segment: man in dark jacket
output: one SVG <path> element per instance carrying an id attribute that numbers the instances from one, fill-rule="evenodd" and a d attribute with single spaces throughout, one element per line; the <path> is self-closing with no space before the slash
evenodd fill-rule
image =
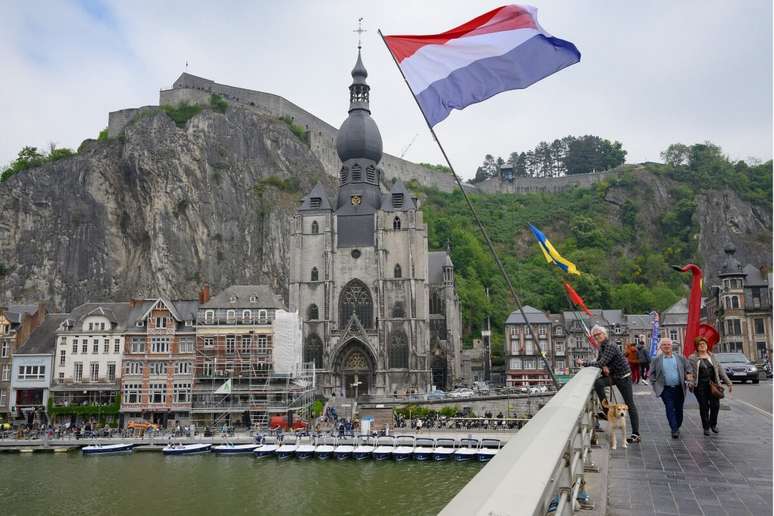
<path id="1" fill-rule="evenodd" d="M 636 443 L 640 442 L 638 414 L 633 397 L 633 390 L 631 380 L 631 370 L 627 361 L 621 350 L 613 343 L 609 341 L 606 328 L 596 324 L 591 330 L 591 335 L 599 345 L 599 351 L 596 361 L 587 363 L 581 359 L 577 360 L 578 365 L 600 367 L 604 375 L 596 379 L 594 387 L 600 402 L 604 402 L 606 398 L 604 389 L 612 383 L 617 387 L 624 401 L 628 406 L 632 430 L 632 434 L 627 439 L 627 443 Z M 605 412 L 599 414 L 600 419 L 608 419 Z"/>

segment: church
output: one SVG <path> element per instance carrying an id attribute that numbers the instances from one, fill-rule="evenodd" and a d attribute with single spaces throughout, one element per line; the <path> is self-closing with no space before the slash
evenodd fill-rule
<path id="1" fill-rule="evenodd" d="M 336 197 L 331 199 L 322 184 L 317 184 L 303 200 L 292 222 L 289 306 L 291 311 L 298 311 L 303 322 L 303 360 L 315 363 L 318 390 L 324 394 L 351 398 L 366 395 L 376 396 L 430 391 L 433 387 L 448 390 L 461 378 L 461 327 L 459 299 L 455 288 L 454 267 L 447 251 L 429 251 L 426 228 L 417 201 L 400 180 L 383 186 L 381 135 L 369 109 L 370 88 L 366 82 L 367 74 L 359 50 L 352 76 L 349 112 L 336 137 L 336 150 L 341 162 Z"/>

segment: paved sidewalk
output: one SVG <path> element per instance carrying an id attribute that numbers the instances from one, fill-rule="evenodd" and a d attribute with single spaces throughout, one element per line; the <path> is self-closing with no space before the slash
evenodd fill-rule
<path id="1" fill-rule="evenodd" d="M 655 397 L 649 387 L 638 385 L 635 389 L 635 400 L 639 413 L 642 442 L 625 449 L 610 450 L 608 485 L 608 516 L 650 515 L 694 515 L 715 516 L 772 515 L 772 416 L 736 400 L 722 400 L 718 426 L 720 433 L 704 437 L 695 397 L 690 392 L 686 400 L 683 425 L 679 440 L 672 439 L 661 400 Z"/>

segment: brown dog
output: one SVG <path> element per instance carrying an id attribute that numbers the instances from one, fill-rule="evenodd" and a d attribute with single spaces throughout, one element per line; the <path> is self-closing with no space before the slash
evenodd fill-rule
<path id="1" fill-rule="evenodd" d="M 622 433 L 622 444 L 623 448 L 627 448 L 627 444 L 626 440 L 627 432 L 626 420 L 628 413 L 628 405 L 621 403 L 609 404 L 606 399 L 602 405 L 607 409 L 608 425 L 610 436 L 610 448 L 614 450 L 617 448 L 617 443 L 616 430 L 620 428 Z"/>

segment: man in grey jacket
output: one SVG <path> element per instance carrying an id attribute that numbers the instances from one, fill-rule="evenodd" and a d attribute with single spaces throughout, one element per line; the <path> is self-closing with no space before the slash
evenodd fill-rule
<path id="1" fill-rule="evenodd" d="M 650 377 L 653 389 L 656 395 L 660 397 L 665 406 L 666 414 L 674 440 L 678 438 L 683 419 L 683 408 L 687 386 L 693 379 L 693 368 L 691 364 L 685 357 L 673 353 L 672 346 L 672 340 L 668 338 L 661 338 L 660 343 L 661 353 L 654 358 L 650 365 Z"/>

